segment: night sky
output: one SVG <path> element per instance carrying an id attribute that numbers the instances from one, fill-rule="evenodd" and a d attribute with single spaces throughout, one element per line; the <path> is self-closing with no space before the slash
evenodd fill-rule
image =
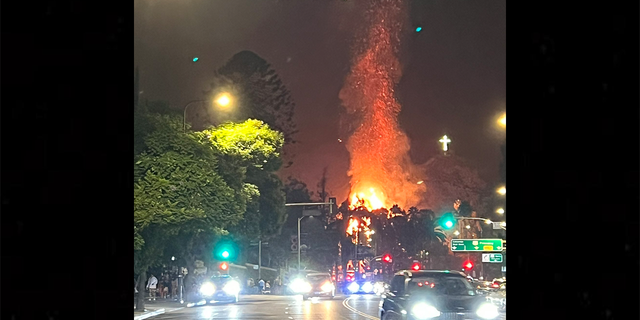
<path id="1" fill-rule="evenodd" d="M 328 167 L 330 193 L 345 200 L 349 187 L 349 155 L 344 145 L 337 140 L 349 138 L 341 136 L 340 119 L 343 110 L 338 95 L 350 67 L 351 47 L 358 28 L 367 28 L 362 19 L 365 1 L 341 0 L 314 1 L 234 0 L 173 1 L 169 0 L 135 0 L 134 64 L 140 67 L 142 99 L 168 101 L 178 109 L 190 100 L 203 98 L 203 91 L 209 88 L 213 72 L 239 51 L 252 50 L 271 64 L 289 89 L 296 104 L 296 120 L 299 130 L 293 166 L 283 172 L 283 176 L 292 175 L 304 181 L 314 190 L 324 167 Z M 401 60 L 404 72 L 396 92 L 402 107 L 400 122 L 411 141 L 411 155 L 415 163 L 423 163 L 440 151 L 437 140 L 445 133 L 453 140 L 451 147 L 456 154 L 471 161 L 490 185 L 499 183 L 500 146 L 504 137 L 495 124 L 500 113 L 506 110 L 506 26 L 505 1 L 475 2 L 449 1 L 411 1 L 407 25 L 402 44 Z M 414 32 L 419 25 L 421 32 Z M 191 61 L 198 56 L 199 62 Z"/>

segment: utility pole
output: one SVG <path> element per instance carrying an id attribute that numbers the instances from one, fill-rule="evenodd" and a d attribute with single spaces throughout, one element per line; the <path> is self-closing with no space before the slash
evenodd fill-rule
<path id="1" fill-rule="evenodd" d="M 262 242 L 263 241 L 259 240 L 259 246 L 258 269 L 258 279 L 261 279 L 261 265 L 262 247 Z"/>

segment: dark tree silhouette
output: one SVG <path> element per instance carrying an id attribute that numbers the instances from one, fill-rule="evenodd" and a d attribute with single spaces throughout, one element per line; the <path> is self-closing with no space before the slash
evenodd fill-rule
<path id="1" fill-rule="evenodd" d="M 285 144 L 295 143 L 294 136 L 297 132 L 293 118 L 295 105 L 291 97 L 290 91 L 286 87 L 275 71 L 267 61 L 250 51 L 243 51 L 236 54 L 223 66 L 216 71 L 211 90 L 204 93 L 209 97 L 220 91 L 230 91 L 234 96 L 236 106 L 233 112 L 240 121 L 249 118 L 261 120 L 267 123 L 270 127 L 283 133 L 285 138 Z"/>

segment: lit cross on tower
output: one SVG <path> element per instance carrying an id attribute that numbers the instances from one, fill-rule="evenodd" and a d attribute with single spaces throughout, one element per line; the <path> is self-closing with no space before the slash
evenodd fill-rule
<path id="1" fill-rule="evenodd" d="M 443 149 L 445 152 L 448 151 L 448 144 L 451 143 L 451 140 L 445 135 L 438 141 L 443 144 Z"/>

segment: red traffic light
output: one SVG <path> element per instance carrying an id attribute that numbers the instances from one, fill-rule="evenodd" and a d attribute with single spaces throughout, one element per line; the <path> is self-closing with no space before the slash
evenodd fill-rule
<path id="1" fill-rule="evenodd" d="M 463 265 L 463 267 L 467 270 L 471 270 L 473 267 L 474 266 L 472 262 L 470 261 L 466 261 Z"/>
<path id="2" fill-rule="evenodd" d="M 226 262 L 222 262 L 219 266 L 220 269 L 223 270 L 227 270 L 228 268 L 228 264 Z"/>
<path id="3" fill-rule="evenodd" d="M 421 270 L 420 269 L 421 267 L 419 263 L 414 263 L 411 268 L 415 271 Z"/>
<path id="4" fill-rule="evenodd" d="M 383 256 L 383 261 L 389 263 L 393 260 L 392 259 L 391 255 L 387 254 Z"/>

